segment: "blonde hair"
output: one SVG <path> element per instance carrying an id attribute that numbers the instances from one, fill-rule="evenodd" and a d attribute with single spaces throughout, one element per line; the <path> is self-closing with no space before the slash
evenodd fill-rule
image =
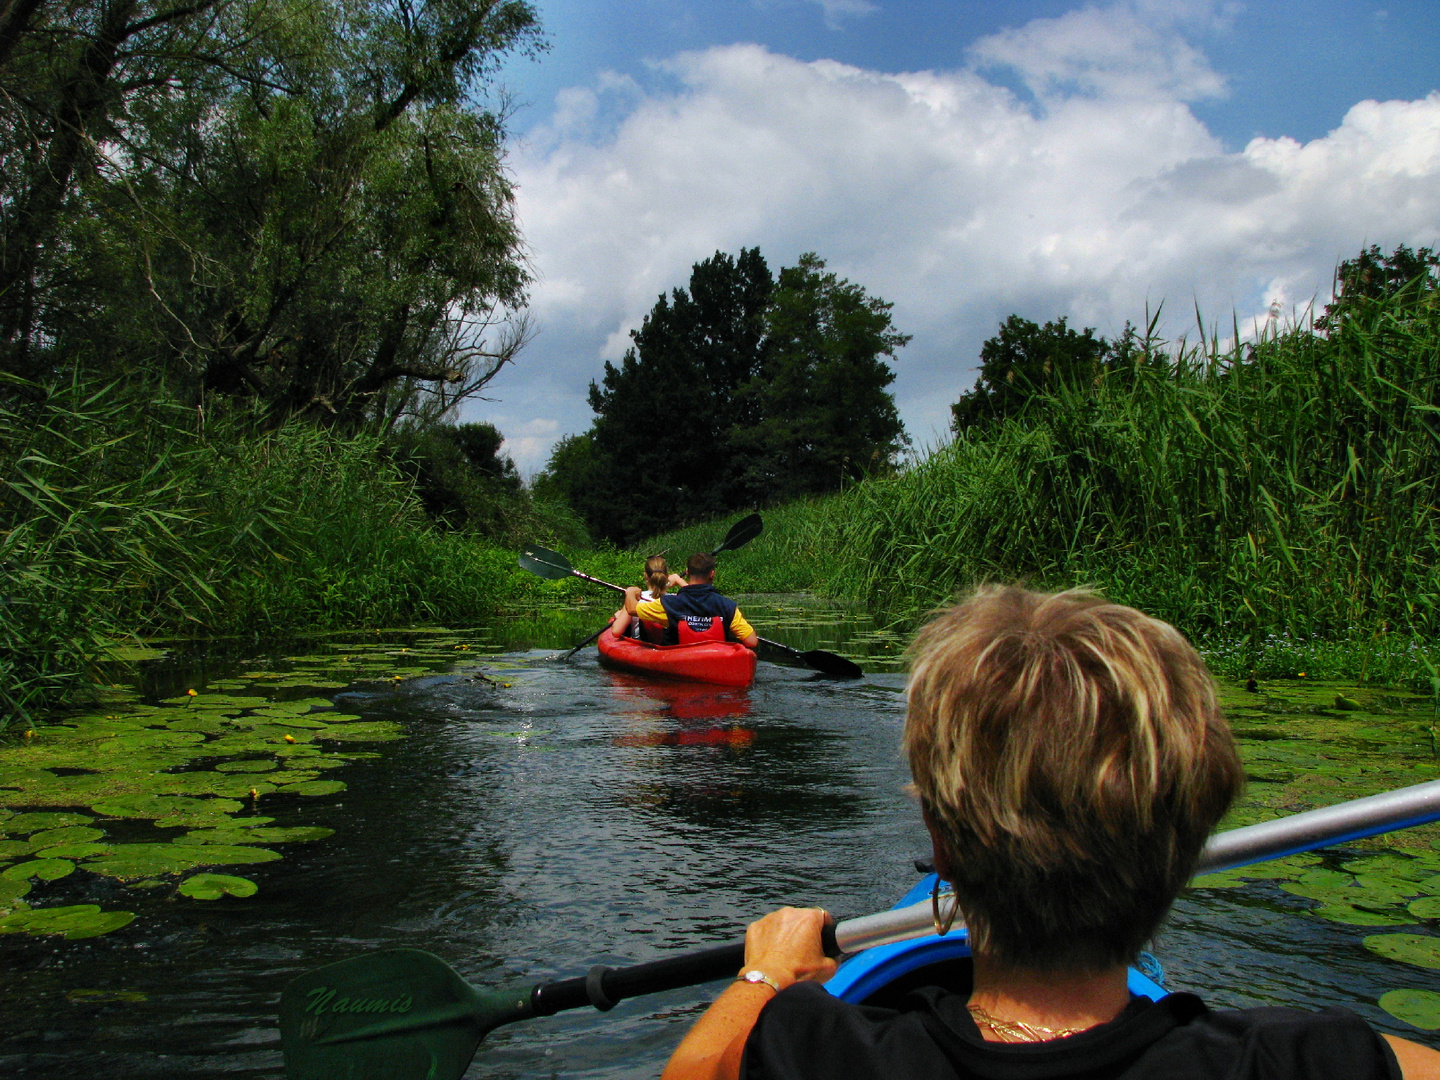
<path id="1" fill-rule="evenodd" d="M 658 597 L 667 591 L 669 574 L 667 560 L 662 556 L 652 556 L 646 560 L 644 571 L 644 579 L 653 596 Z"/>
<path id="2" fill-rule="evenodd" d="M 915 783 L 976 949 L 1014 966 L 1042 971 L 1099 969 L 1132 959 L 1150 938 L 1193 871 L 1202 845 L 1243 785 L 1243 770 L 1202 659 L 1173 627 L 1084 590 L 1042 595 L 1016 587 L 985 586 L 936 616 L 915 639 L 904 742 Z"/>

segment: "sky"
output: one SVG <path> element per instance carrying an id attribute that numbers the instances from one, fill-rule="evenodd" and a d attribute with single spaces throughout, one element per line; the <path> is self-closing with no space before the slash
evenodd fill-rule
<path id="1" fill-rule="evenodd" d="M 1440 247 L 1440 26 L 1434 0 L 1400 3 L 1190 0 L 1005 0 L 535 0 L 551 46 L 539 59 L 510 58 L 499 76 L 513 103 L 508 161 L 534 282 L 529 295 L 535 338 L 460 417 L 495 423 L 524 475 L 541 470 L 556 439 L 589 428 L 588 384 L 619 358 L 659 294 L 686 285 L 694 262 L 758 245 L 774 272 L 814 250 L 841 276 L 894 304 L 894 324 L 913 339 L 897 356 L 892 391 L 917 450 L 945 439 L 951 403 L 974 385 L 980 346 L 1012 312 L 1040 323 L 1061 316 L 1110 337 L 1159 308 L 1166 336 L 1197 335 L 1197 314 L 1208 330 L 1253 332 L 1277 311 L 1286 320 L 1327 299 L 1337 264 L 1370 244 Z"/>

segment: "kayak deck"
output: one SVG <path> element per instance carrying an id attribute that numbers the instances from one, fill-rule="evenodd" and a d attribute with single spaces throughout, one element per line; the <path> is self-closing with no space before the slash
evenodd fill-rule
<path id="1" fill-rule="evenodd" d="M 607 630 L 599 636 L 597 646 L 601 663 L 609 667 L 646 675 L 726 686 L 747 686 L 753 681 L 757 663 L 756 652 L 736 642 L 709 641 L 683 645 L 659 646 L 628 638 L 617 638 Z"/>

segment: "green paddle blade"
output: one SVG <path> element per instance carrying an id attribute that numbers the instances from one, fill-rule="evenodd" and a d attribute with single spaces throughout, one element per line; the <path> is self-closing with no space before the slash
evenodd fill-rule
<path id="1" fill-rule="evenodd" d="M 573 567 L 563 555 L 535 545 L 531 545 L 522 549 L 518 558 L 518 566 L 547 580 L 558 580 L 571 576 L 574 572 Z"/>
<path id="2" fill-rule="evenodd" d="M 423 1077 L 429 1080 L 460 1080 L 483 1037 L 496 1026 L 533 1016 L 530 990 L 484 992 L 476 990 L 439 958 L 421 950 L 397 949 L 354 958 L 308 972 L 292 981 L 281 994 L 280 1027 L 287 1076 L 292 1080 L 402 1080 Z"/>

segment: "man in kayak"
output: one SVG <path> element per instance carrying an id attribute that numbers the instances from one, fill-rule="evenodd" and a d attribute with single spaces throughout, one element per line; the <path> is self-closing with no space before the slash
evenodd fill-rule
<path id="1" fill-rule="evenodd" d="M 1440 1080 L 1440 1052 L 1378 1031 L 1347 1008 L 1211 1010 L 1191 993 L 1172 993 L 1158 1002 L 1129 994 L 1126 973 L 1192 875 L 1205 841 L 1241 789 L 1244 768 L 1202 659 L 1173 627 L 1081 590 L 1052 595 L 985 586 L 926 625 L 914 642 L 903 740 L 939 878 L 950 883 L 955 900 L 933 896 L 937 933 L 945 934 L 957 910 L 968 930 L 973 962 L 968 985 L 918 986 L 895 1009 L 856 1005 L 831 997 L 820 984 L 837 969 L 821 948 L 825 911 L 784 907 L 749 926 L 743 968 L 676 1049 L 661 1080 L 822 1080 L 940 1080 Z"/>
<path id="2" fill-rule="evenodd" d="M 744 618 L 735 602 L 719 592 L 713 583 L 716 560 L 708 553 L 696 553 L 687 560 L 687 584 L 674 593 L 666 593 L 651 600 L 642 600 L 640 588 L 633 586 L 627 589 L 623 610 L 617 616 L 612 632 L 622 634 L 629 619 L 638 617 L 643 623 L 663 627 L 665 644 L 687 644 L 708 641 L 736 641 L 751 649 L 758 648 L 759 637 Z"/>

